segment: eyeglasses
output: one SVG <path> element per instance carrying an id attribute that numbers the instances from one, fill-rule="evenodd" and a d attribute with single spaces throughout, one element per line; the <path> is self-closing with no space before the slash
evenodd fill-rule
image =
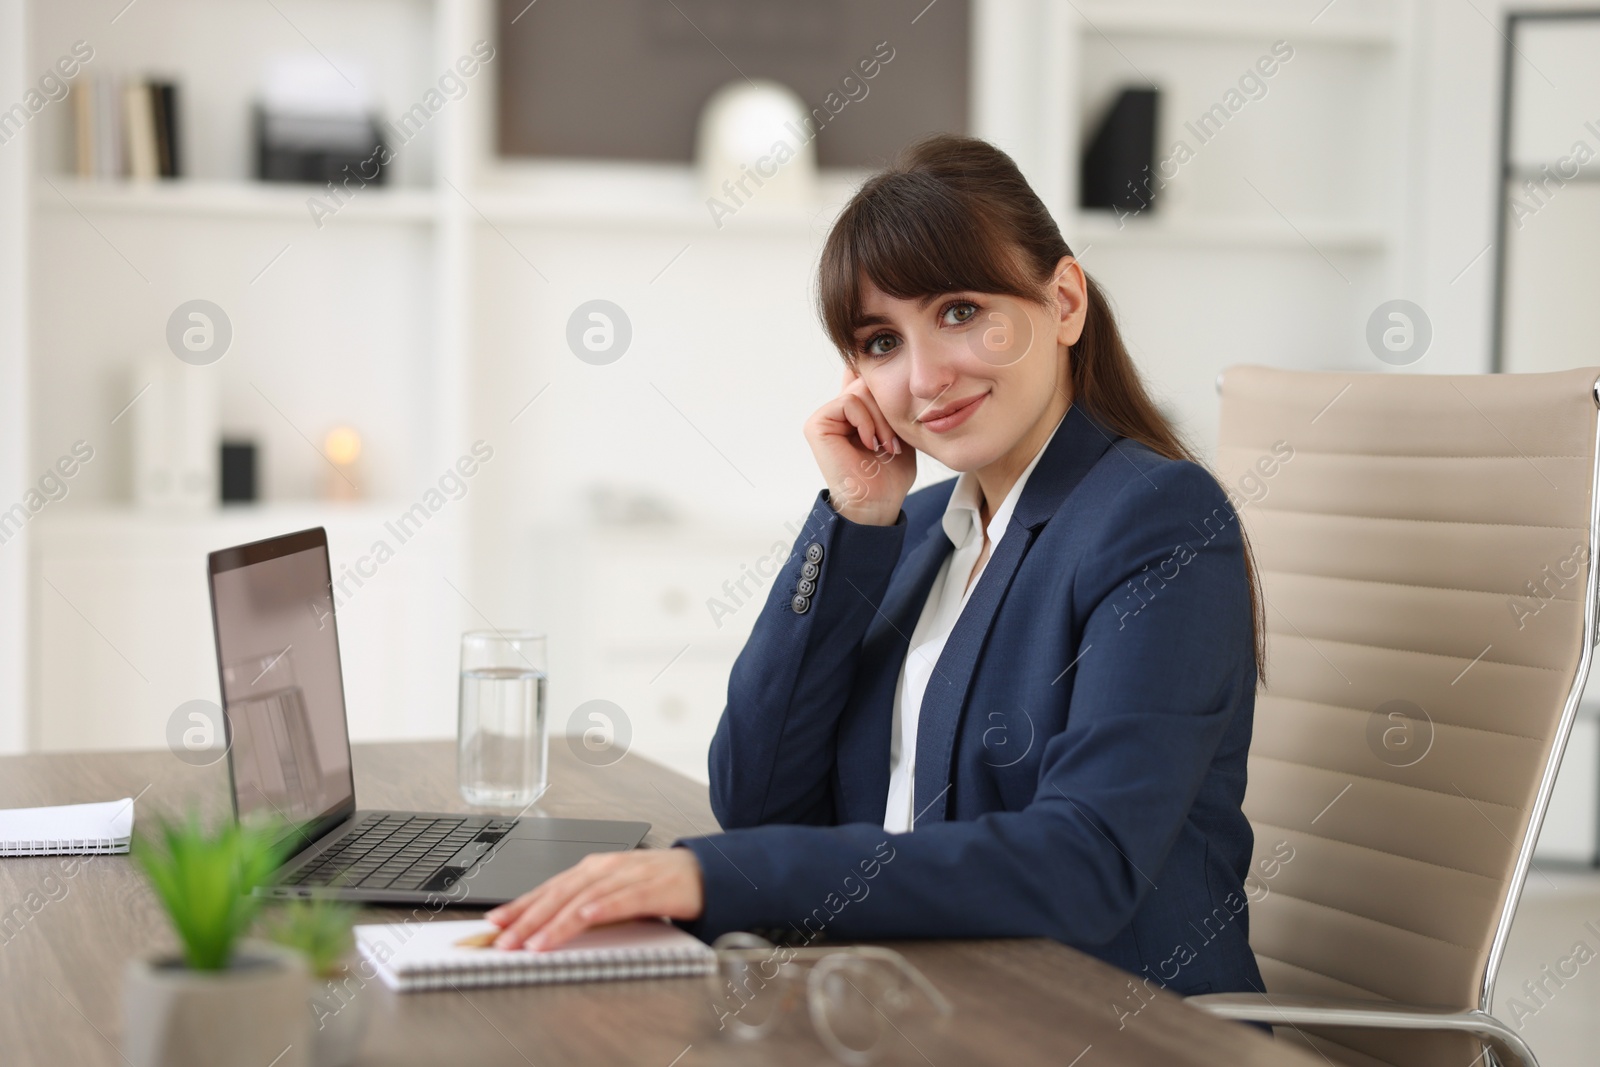
<path id="1" fill-rule="evenodd" d="M 838 1060 L 850 1067 L 862 1067 L 875 1061 L 895 1036 L 906 1038 L 905 1028 L 927 1020 L 941 1028 L 954 1008 L 932 983 L 897 951 L 873 946 L 826 948 L 780 947 L 752 933 L 734 932 L 721 935 L 711 945 L 717 954 L 717 968 L 708 975 L 713 1009 L 721 1027 L 737 1039 L 752 1040 L 767 1036 L 799 998 L 799 962 L 814 963 L 805 979 L 806 1001 L 811 1024 L 819 1039 Z"/>

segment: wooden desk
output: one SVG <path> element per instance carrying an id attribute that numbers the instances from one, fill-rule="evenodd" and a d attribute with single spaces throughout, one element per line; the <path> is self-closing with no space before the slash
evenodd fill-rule
<path id="1" fill-rule="evenodd" d="M 1047 939 L 894 943 L 950 999 L 956 1011 L 945 1033 L 919 1035 L 882 1062 L 951 1065 L 979 1062 L 1089 1067 L 1104 1065 L 1321 1065 L 1321 1061 L 1243 1026 L 1215 1020 L 1162 992 L 1120 1028 L 1113 1004 L 1132 1004 L 1127 974 Z M 358 1063 L 512 1067 L 607 1064 L 665 1067 L 760 1063 L 826 1066 L 835 1062 L 810 1032 L 802 1009 L 787 1030 L 752 1044 L 722 1038 L 702 979 L 665 979 L 396 995 L 372 981 L 357 995 L 371 997 L 371 1025 Z M 122 962 L 175 945 L 164 915 L 126 855 L 89 858 L 65 878 L 58 857 L 0 859 L 0 1062 L 9 1065 L 119 1065 Z M 31 755 L 0 758 L 0 808 L 138 796 L 139 819 L 195 809 L 216 817 L 228 810 L 226 764 L 195 768 L 164 752 Z M 538 809 L 551 815 L 649 819 L 649 847 L 717 829 L 703 786 L 631 754 L 609 769 L 588 768 L 556 737 L 551 744 L 551 787 Z M 445 742 L 356 746 L 357 802 L 366 807 L 467 810 L 455 787 L 454 748 Z M 362 921 L 402 921 L 410 912 L 373 908 Z M 445 911 L 449 917 L 477 917 L 478 911 Z"/>

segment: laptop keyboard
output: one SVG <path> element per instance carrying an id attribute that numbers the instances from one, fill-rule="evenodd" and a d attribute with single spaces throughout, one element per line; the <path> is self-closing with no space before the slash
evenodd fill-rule
<path id="1" fill-rule="evenodd" d="M 364 818 L 331 848 L 283 881 L 285 885 L 357 887 L 379 889 L 433 891 L 448 889 L 502 837 L 516 824 L 516 818 L 471 816 L 418 817 L 373 814 Z"/>

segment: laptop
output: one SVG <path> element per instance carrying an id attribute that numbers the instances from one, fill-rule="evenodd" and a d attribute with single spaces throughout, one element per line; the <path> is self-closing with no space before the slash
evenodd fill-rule
<path id="1" fill-rule="evenodd" d="M 645 822 L 359 809 L 356 803 L 326 531 L 319 527 L 209 553 L 208 572 L 235 817 L 274 816 L 300 827 L 292 834 L 291 853 L 269 883 L 253 890 L 260 897 L 323 897 L 375 903 L 445 902 L 487 907 L 510 901 L 592 853 L 636 848 L 651 827 Z"/>

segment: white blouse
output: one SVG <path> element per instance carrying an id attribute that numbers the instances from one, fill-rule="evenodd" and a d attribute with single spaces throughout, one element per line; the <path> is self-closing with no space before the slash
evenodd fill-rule
<path id="1" fill-rule="evenodd" d="M 936 575 L 909 644 L 896 687 L 890 753 L 890 778 L 884 827 L 892 833 L 912 830 L 916 810 L 913 795 L 917 730 L 924 694 L 945 644 L 981 575 L 982 566 L 973 571 L 985 543 L 980 531 L 981 489 L 973 472 L 960 473 L 940 522 L 954 547 Z M 1031 472 L 1060 427 L 1059 423 L 1025 468 L 986 527 L 992 558 Z"/>

